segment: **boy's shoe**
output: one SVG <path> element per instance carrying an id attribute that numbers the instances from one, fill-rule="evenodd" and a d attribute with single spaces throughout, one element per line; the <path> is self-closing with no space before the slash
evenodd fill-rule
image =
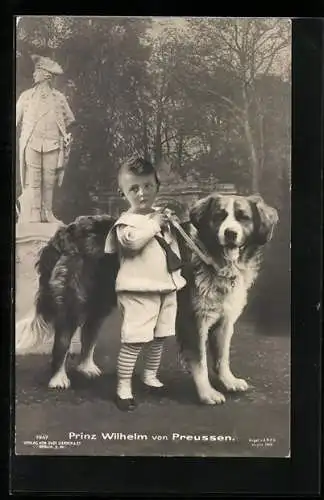
<path id="1" fill-rule="evenodd" d="M 115 401 L 116 405 L 120 411 L 134 411 L 137 406 L 137 404 L 134 398 L 129 398 L 125 399 L 121 398 L 117 395 L 116 394 Z"/>
<path id="2" fill-rule="evenodd" d="M 142 381 L 142 385 L 144 388 L 145 392 L 149 393 L 156 396 L 162 396 L 166 395 L 167 391 L 165 386 L 157 387 L 149 385 L 146 383 Z"/>

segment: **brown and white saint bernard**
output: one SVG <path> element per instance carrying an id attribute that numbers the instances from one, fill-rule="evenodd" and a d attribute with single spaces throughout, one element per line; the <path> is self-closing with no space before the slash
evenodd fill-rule
<path id="1" fill-rule="evenodd" d="M 263 246 L 270 240 L 278 218 L 276 210 L 266 205 L 260 197 L 222 195 L 215 193 L 197 202 L 190 211 L 190 222 L 181 225 L 196 244 L 211 261 L 212 265 L 205 264 L 197 254 L 189 249 L 180 235 L 178 239 L 184 264 L 183 273 L 187 280 L 187 286 L 178 292 L 178 308 L 176 334 L 180 349 L 193 377 L 200 401 L 207 404 L 222 403 L 225 399 L 224 395 L 213 388 L 209 380 L 207 364 L 207 349 L 213 361 L 213 366 L 226 391 L 245 391 L 248 387 L 246 381 L 233 375 L 230 368 L 230 346 L 235 324 L 247 302 L 248 291 L 256 278 L 260 267 Z M 71 383 L 66 370 L 66 363 L 71 344 L 71 340 L 77 328 L 81 329 L 81 354 L 78 370 L 91 378 L 102 373 L 94 361 L 94 352 L 100 327 L 103 321 L 116 305 L 115 282 L 119 264 L 117 254 L 104 254 L 105 238 L 116 220 L 108 215 L 80 217 L 70 224 L 60 228 L 42 250 L 37 265 L 39 281 L 34 310 L 31 316 L 20 321 L 16 328 L 16 354 L 43 351 L 44 339 L 53 338 L 52 359 L 52 376 L 49 382 L 50 388 L 68 388 Z"/>
<path id="2" fill-rule="evenodd" d="M 262 248 L 271 239 L 274 227 L 278 220 L 277 210 L 266 205 L 261 197 L 255 196 L 250 197 L 213 194 L 197 202 L 190 212 L 190 236 L 211 260 L 213 265 L 207 265 L 193 252 L 189 253 L 182 244 L 182 252 L 187 254 L 187 265 L 184 272 L 189 286 L 178 292 L 177 337 L 183 357 L 193 377 L 200 400 L 204 403 L 211 404 L 221 403 L 225 401 L 224 395 L 213 388 L 209 380 L 207 364 L 208 350 L 213 363 L 213 368 L 226 391 L 245 391 L 249 387 L 246 381 L 233 375 L 230 366 L 230 346 L 235 324 L 247 303 L 249 290 L 256 278 L 261 264 Z"/>

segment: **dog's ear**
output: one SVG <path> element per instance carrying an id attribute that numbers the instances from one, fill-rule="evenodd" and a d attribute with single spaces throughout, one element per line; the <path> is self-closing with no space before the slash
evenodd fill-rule
<path id="1" fill-rule="evenodd" d="M 209 213 L 214 202 L 214 198 L 210 196 L 209 196 L 197 201 L 192 207 L 189 212 L 189 215 L 191 223 L 198 229 L 205 223 L 205 218 L 208 213 Z"/>
<path id="2" fill-rule="evenodd" d="M 253 237 L 255 241 L 258 245 L 263 245 L 270 241 L 272 237 L 274 229 L 278 222 L 278 213 L 276 209 L 267 205 L 264 201 L 262 197 L 258 195 L 253 195 L 247 198 L 251 204 L 253 214 L 254 226 L 254 232 Z"/>

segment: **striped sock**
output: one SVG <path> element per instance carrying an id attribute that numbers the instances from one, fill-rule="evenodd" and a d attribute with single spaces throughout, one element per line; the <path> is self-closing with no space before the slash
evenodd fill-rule
<path id="1" fill-rule="evenodd" d="M 123 344 L 120 350 L 117 362 L 117 394 L 120 398 L 124 399 L 128 399 L 133 398 L 132 389 L 132 377 L 138 355 L 142 348 L 142 344 Z"/>
<path id="2" fill-rule="evenodd" d="M 143 382 L 147 385 L 154 387 L 162 387 L 163 383 L 157 378 L 157 372 L 159 368 L 163 349 L 164 338 L 155 338 L 149 345 L 146 353 L 143 377 Z"/>

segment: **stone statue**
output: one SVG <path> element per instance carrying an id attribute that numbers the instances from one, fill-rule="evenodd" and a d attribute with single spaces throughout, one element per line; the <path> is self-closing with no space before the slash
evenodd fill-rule
<path id="1" fill-rule="evenodd" d="M 52 87 L 53 75 L 62 74 L 63 70 L 57 63 L 46 57 L 33 55 L 32 59 L 35 65 L 33 76 L 35 85 L 21 94 L 17 102 L 16 115 L 16 127 L 22 126 L 19 141 L 19 157 L 22 194 L 20 198 L 20 213 L 18 222 L 60 222 L 54 217 L 52 209 L 54 188 L 57 183 L 61 185 L 64 173 L 64 169 L 68 160 L 72 138 L 69 128 L 75 121 L 74 115 L 69 106 L 65 96 L 60 92 Z"/>

